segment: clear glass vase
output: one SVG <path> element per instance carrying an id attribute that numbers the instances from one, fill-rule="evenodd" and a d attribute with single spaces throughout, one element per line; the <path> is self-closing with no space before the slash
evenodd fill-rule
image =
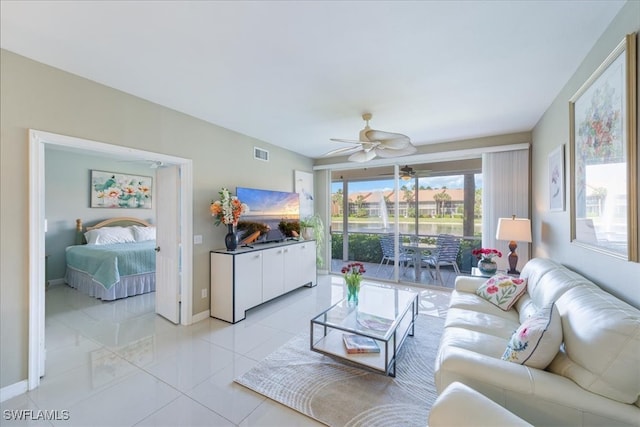
<path id="1" fill-rule="evenodd" d="M 490 259 L 480 259 L 477 266 L 481 273 L 485 274 L 486 275 L 492 275 L 496 273 L 497 269 L 497 263 L 494 261 Z"/>
<path id="2" fill-rule="evenodd" d="M 358 301 L 360 286 L 361 278 L 345 278 L 346 285 L 347 289 L 347 305 L 352 306 L 358 306 Z"/>

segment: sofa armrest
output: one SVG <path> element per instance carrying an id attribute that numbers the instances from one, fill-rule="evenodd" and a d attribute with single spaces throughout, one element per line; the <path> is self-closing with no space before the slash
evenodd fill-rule
<path id="1" fill-rule="evenodd" d="M 583 389 L 570 379 L 553 373 L 487 356 L 465 349 L 452 346 L 440 349 L 435 365 L 435 384 L 438 392 L 442 392 L 450 383 L 461 382 L 469 386 L 535 425 L 556 425 L 562 422 L 567 425 L 574 423 L 565 422 L 567 416 L 582 420 L 584 425 L 639 425 L 640 409 L 635 405 L 618 402 Z"/>
<path id="2" fill-rule="evenodd" d="M 436 362 L 435 377 L 436 388 L 440 392 L 451 383 L 457 381 L 468 383 L 466 380 L 488 384 L 501 389 L 507 389 L 511 391 L 526 394 L 533 394 L 535 389 L 533 383 L 533 375 L 529 367 L 488 356 L 465 349 L 454 347 L 446 347 L 440 349 Z"/>
<path id="3" fill-rule="evenodd" d="M 455 282 L 455 289 L 458 291 L 473 293 L 483 284 L 487 281 L 487 278 L 482 277 L 464 276 L 457 276 Z"/>
<path id="4" fill-rule="evenodd" d="M 429 413 L 428 426 L 433 427 L 481 426 L 526 426 L 531 427 L 532 425 L 522 419 L 478 392 L 465 385 L 455 381 L 445 389 L 435 402 Z"/>

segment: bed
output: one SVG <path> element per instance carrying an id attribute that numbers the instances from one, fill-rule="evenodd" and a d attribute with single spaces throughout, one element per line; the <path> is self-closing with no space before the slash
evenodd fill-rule
<path id="1" fill-rule="evenodd" d="M 66 247 L 66 270 L 65 279 L 67 284 L 85 294 L 103 300 L 109 301 L 155 291 L 155 227 L 146 221 L 128 217 L 118 217 L 103 221 L 83 231 L 82 220 L 76 220 L 76 245 Z"/>

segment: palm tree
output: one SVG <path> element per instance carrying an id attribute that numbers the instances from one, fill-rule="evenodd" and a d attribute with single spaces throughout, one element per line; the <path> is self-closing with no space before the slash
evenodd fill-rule
<path id="1" fill-rule="evenodd" d="M 450 202 L 451 200 L 451 195 L 449 195 L 446 191 L 446 187 L 443 187 L 443 189 L 440 193 L 436 193 L 433 197 L 436 203 L 436 214 L 439 218 L 440 217 L 444 214 L 444 207 L 446 202 Z"/>
<path id="2" fill-rule="evenodd" d="M 331 198 L 332 200 L 332 213 L 335 215 L 339 216 L 343 206 L 343 194 L 342 189 L 338 189 L 335 193 L 333 193 Z"/>

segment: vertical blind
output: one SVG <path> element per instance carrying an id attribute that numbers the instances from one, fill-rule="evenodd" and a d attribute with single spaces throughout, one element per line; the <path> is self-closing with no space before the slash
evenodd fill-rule
<path id="1" fill-rule="evenodd" d="M 529 204 L 529 149 L 502 152 L 486 153 L 482 155 L 482 173 L 483 179 L 482 202 L 482 248 L 495 248 L 503 252 L 503 256 L 496 259 L 499 269 L 503 270 L 508 268 L 507 256 L 509 252 L 507 241 L 496 241 L 496 231 L 499 217 L 508 218 L 515 214 L 517 218 L 529 218 L 530 209 Z M 519 258 L 517 268 L 519 271 L 529 259 L 529 244 L 524 242 L 518 242 L 518 247 L 516 251 Z"/>

